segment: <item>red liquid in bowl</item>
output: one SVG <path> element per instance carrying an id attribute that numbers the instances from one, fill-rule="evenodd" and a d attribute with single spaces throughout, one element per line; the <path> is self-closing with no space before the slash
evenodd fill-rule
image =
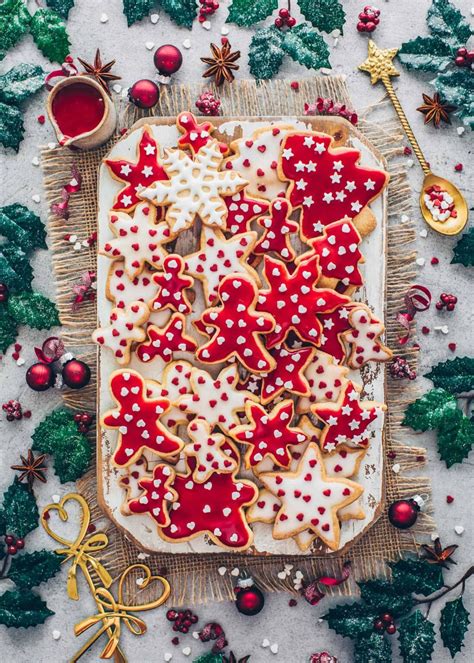
<path id="1" fill-rule="evenodd" d="M 83 83 L 75 83 L 62 88 L 58 92 L 55 96 L 52 103 L 52 112 L 59 129 L 66 139 L 71 138 L 91 131 L 99 125 L 105 113 L 105 104 L 101 94 L 93 86 Z"/>

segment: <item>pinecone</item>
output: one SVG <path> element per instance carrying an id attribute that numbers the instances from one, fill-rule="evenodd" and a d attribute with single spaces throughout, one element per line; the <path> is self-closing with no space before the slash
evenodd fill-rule
<path id="1" fill-rule="evenodd" d="M 219 115 L 220 111 L 221 101 L 217 98 L 209 91 L 204 91 L 197 100 L 195 104 L 198 109 L 202 115 L 209 116 L 215 116 Z"/>

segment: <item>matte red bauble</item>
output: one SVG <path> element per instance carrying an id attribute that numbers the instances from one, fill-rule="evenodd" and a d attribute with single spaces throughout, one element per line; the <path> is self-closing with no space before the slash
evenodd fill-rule
<path id="1" fill-rule="evenodd" d="M 236 603 L 236 607 L 241 614 L 248 616 L 252 616 L 258 614 L 263 609 L 265 600 L 263 594 L 259 588 L 254 585 L 247 588 L 237 588 Z"/>
<path id="2" fill-rule="evenodd" d="M 407 499 L 405 500 L 398 500 L 392 503 L 388 511 L 388 517 L 391 524 L 398 529 L 407 529 L 413 526 L 417 519 L 420 508 L 419 504 L 413 499 Z"/>
<path id="3" fill-rule="evenodd" d="M 90 382 L 91 374 L 90 368 L 82 361 L 75 359 L 73 359 L 64 364 L 62 371 L 63 382 L 72 389 L 79 389 L 84 387 Z"/>
<path id="4" fill-rule="evenodd" d="M 26 374 L 26 382 L 30 388 L 38 392 L 45 391 L 54 385 L 55 375 L 52 367 L 48 364 L 39 362 L 32 365 L 28 370 Z"/>
<path id="5" fill-rule="evenodd" d="M 154 81 L 147 79 L 142 79 L 135 82 L 129 89 L 128 95 L 131 102 L 139 108 L 146 109 L 153 107 L 158 102 L 159 96 L 159 89 L 157 85 Z"/>
<path id="6" fill-rule="evenodd" d="M 169 76 L 177 72 L 181 67 L 183 59 L 181 52 L 176 46 L 170 44 L 166 44 L 157 49 L 154 55 L 154 63 L 156 68 L 161 75 Z"/>

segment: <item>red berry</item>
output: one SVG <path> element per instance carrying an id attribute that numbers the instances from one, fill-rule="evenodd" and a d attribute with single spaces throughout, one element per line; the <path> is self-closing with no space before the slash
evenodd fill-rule
<path id="1" fill-rule="evenodd" d="M 457 172 L 461 172 L 463 170 L 463 166 L 462 163 L 459 163 L 454 166 L 454 170 Z"/>
<path id="2" fill-rule="evenodd" d="M 277 28 L 281 28 L 284 24 L 283 20 L 279 17 L 277 17 L 274 22 L 274 24 Z"/>
<path id="3" fill-rule="evenodd" d="M 358 31 L 361 32 L 365 32 L 366 30 L 366 26 L 364 22 L 360 21 L 359 21 L 356 26 Z"/>
<path id="4" fill-rule="evenodd" d="M 470 62 L 474 61 L 474 50 L 472 50 L 467 53 L 467 58 L 469 62 Z"/>
<path id="5" fill-rule="evenodd" d="M 295 90 L 295 91 L 299 90 L 299 82 L 297 81 L 292 81 L 290 84 L 291 89 Z"/>
<path id="6" fill-rule="evenodd" d="M 45 123 L 45 119 L 46 119 L 44 115 L 39 115 L 37 118 L 38 123 L 42 125 Z"/>
<path id="7" fill-rule="evenodd" d="M 17 549 L 15 545 L 10 545 L 9 547 L 8 545 L 7 551 L 9 555 L 14 555 L 17 553 Z"/>
<path id="8" fill-rule="evenodd" d="M 292 26 L 293 28 L 296 24 L 296 19 L 293 17 L 289 17 L 286 21 L 286 25 L 291 28 Z"/>
<path id="9" fill-rule="evenodd" d="M 295 607 L 297 604 L 297 600 L 293 598 L 289 600 L 289 606 L 291 607 Z"/>
<path id="10" fill-rule="evenodd" d="M 436 265 L 439 264 L 439 259 L 436 257 L 432 257 L 431 262 L 432 265 Z"/>
<path id="11" fill-rule="evenodd" d="M 380 619 L 376 619 L 374 622 L 374 629 L 377 631 L 381 631 L 385 630 L 385 626 L 382 620 Z"/>
<path id="12" fill-rule="evenodd" d="M 25 544 L 24 539 L 18 538 L 20 539 L 17 539 L 15 544 L 17 549 L 19 550 L 24 548 Z"/>
<path id="13" fill-rule="evenodd" d="M 278 13 L 281 18 L 285 19 L 290 17 L 290 11 L 286 8 L 281 8 Z"/>
<path id="14" fill-rule="evenodd" d="M 393 623 L 388 626 L 387 625 L 386 631 L 389 635 L 393 635 L 397 630 L 395 624 L 394 625 Z"/>
<path id="15" fill-rule="evenodd" d="M 396 457 L 396 453 L 394 451 L 390 451 L 387 453 L 387 457 L 391 460 L 395 459 Z"/>
<path id="16" fill-rule="evenodd" d="M 167 611 L 166 616 L 167 620 L 170 621 L 175 621 L 178 615 L 178 613 L 174 610 L 171 609 Z"/>
<path id="17" fill-rule="evenodd" d="M 179 639 L 176 635 L 176 637 L 174 637 L 171 641 L 173 645 L 178 645 L 179 643 Z"/>
<path id="18" fill-rule="evenodd" d="M 198 616 L 193 614 L 190 618 L 191 623 L 193 624 L 197 623 L 199 618 L 198 617 Z"/>
<path id="19" fill-rule="evenodd" d="M 13 544 L 15 540 L 13 536 L 11 535 L 6 535 L 5 538 L 5 542 L 7 545 L 11 545 Z"/>
<path id="20" fill-rule="evenodd" d="M 463 57 L 459 56 L 457 57 L 456 57 L 454 61 L 456 66 L 460 67 L 464 67 L 465 65 L 465 60 Z"/>
<path id="21" fill-rule="evenodd" d="M 467 49 L 464 47 L 460 47 L 457 51 L 457 55 L 463 57 L 465 57 L 468 53 Z"/>
<path id="22" fill-rule="evenodd" d="M 437 310 L 441 310 L 445 307 L 444 306 L 443 302 L 439 301 L 436 304 L 436 308 Z"/>
<path id="23" fill-rule="evenodd" d="M 373 32 L 376 28 L 376 24 L 372 21 L 370 21 L 366 23 L 366 31 L 371 32 Z"/>
<path id="24" fill-rule="evenodd" d="M 423 326 L 421 329 L 421 332 L 425 335 L 429 334 L 430 330 L 427 326 Z"/>
<path id="25" fill-rule="evenodd" d="M 180 630 L 181 630 L 181 632 L 185 634 L 188 633 L 189 629 L 188 626 L 182 626 Z"/>
<path id="26" fill-rule="evenodd" d="M 447 495 L 446 500 L 447 503 L 450 504 L 454 501 L 454 497 L 450 495 Z"/>
<path id="27" fill-rule="evenodd" d="M 450 351 L 455 352 L 456 350 L 456 343 L 452 342 L 448 344 L 448 347 Z"/>
<path id="28" fill-rule="evenodd" d="M 389 613 L 385 613 L 381 615 L 380 618 L 385 624 L 389 624 L 393 623 L 393 618 L 391 614 Z"/>
<path id="29" fill-rule="evenodd" d="M 448 303 L 446 307 L 448 311 L 453 311 L 455 308 L 455 304 L 453 303 Z"/>

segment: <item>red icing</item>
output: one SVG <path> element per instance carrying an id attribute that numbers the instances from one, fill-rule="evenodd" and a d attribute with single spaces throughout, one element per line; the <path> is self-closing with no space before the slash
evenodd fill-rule
<path id="1" fill-rule="evenodd" d="M 276 365 L 275 369 L 262 377 L 261 399 L 264 404 L 279 396 L 284 390 L 297 395 L 305 395 L 309 393 L 310 386 L 304 375 L 304 371 L 311 360 L 314 353 L 314 349 L 309 347 L 304 347 L 297 349 L 290 349 L 284 343 L 271 351 L 271 355 L 275 359 Z"/>
<path id="2" fill-rule="evenodd" d="M 257 217 L 268 212 L 269 205 L 265 200 L 247 197 L 244 188 L 236 194 L 232 196 L 226 196 L 223 199 L 228 211 L 226 223 L 227 230 L 233 234 L 247 232 L 250 228 L 250 222 Z M 231 164 L 231 162 L 226 163 Z"/>
<path id="3" fill-rule="evenodd" d="M 173 360 L 173 352 L 178 351 L 186 351 L 193 352 L 197 347 L 196 341 L 185 334 L 185 318 L 183 314 L 179 313 L 173 313 L 167 324 L 162 329 L 154 325 L 149 325 L 147 329 L 148 342 L 141 343 L 138 347 L 136 352 L 139 359 L 145 363 L 152 361 L 157 355 L 167 362 Z"/>
<path id="4" fill-rule="evenodd" d="M 94 87 L 86 83 L 78 82 L 60 89 L 54 97 L 52 104 L 52 113 L 57 124 L 65 139 L 74 137 L 89 132 L 98 127 L 105 113 L 105 105 L 104 100 L 100 92 Z"/>
<path id="5" fill-rule="evenodd" d="M 348 304 L 337 307 L 333 312 L 317 315 L 322 325 L 322 333 L 319 345 L 321 350 L 333 356 L 339 364 L 346 358 L 346 348 L 343 340 L 342 333 L 352 328 L 349 321 L 349 312 L 359 306 L 353 302 Z"/>
<path id="6" fill-rule="evenodd" d="M 184 260 L 179 254 L 171 254 L 163 260 L 163 272 L 158 272 L 153 276 L 153 280 L 160 288 L 158 294 L 150 305 L 152 310 L 158 310 L 169 309 L 183 313 L 190 313 L 192 309 L 185 291 L 193 285 L 194 281 L 192 277 L 184 275 Z"/>
<path id="7" fill-rule="evenodd" d="M 130 512 L 137 514 L 148 513 L 156 522 L 161 527 L 168 525 L 170 521 L 168 510 L 168 502 L 176 501 L 177 493 L 170 486 L 174 478 L 174 471 L 167 465 L 160 464 L 153 467 L 153 478 L 141 478 L 138 483 L 141 489 L 145 492 L 138 498 L 130 500 L 127 505 Z"/>
<path id="8" fill-rule="evenodd" d="M 183 112 L 178 115 L 176 122 L 178 128 L 183 135 L 178 140 L 178 146 L 181 148 L 189 147 L 194 155 L 212 139 L 212 134 L 215 129 L 211 122 L 207 121 L 199 123 L 194 115 L 189 112 Z M 224 155 L 229 152 L 229 147 L 226 143 L 218 142 L 219 150 Z"/>
<path id="9" fill-rule="evenodd" d="M 298 224 L 289 218 L 293 209 L 287 200 L 282 198 L 278 198 L 271 203 L 270 216 L 259 218 L 257 222 L 264 230 L 264 234 L 254 248 L 253 252 L 258 255 L 264 255 L 270 252 L 276 253 L 279 257 L 288 262 L 295 259 L 296 254 L 290 242 L 290 234 L 298 231 Z"/>

